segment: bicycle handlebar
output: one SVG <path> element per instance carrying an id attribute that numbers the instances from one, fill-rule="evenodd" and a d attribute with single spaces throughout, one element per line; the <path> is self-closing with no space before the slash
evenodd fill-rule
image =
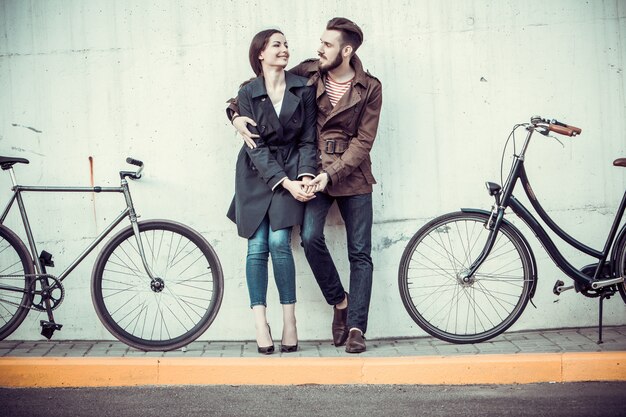
<path id="1" fill-rule="evenodd" d="M 139 168 L 136 172 L 128 171 L 120 171 L 120 176 L 122 179 L 126 177 L 128 177 L 134 180 L 140 179 L 144 167 L 144 163 L 142 161 L 134 159 L 135 158 L 128 157 L 127 159 L 126 157 L 126 162 L 132 165 L 138 166 Z"/>
<path id="2" fill-rule="evenodd" d="M 549 124 L 548 127 L 551 132 L 553 132 L 564 135 L 572 137 L 577 135 L 577 132 L 573 129 L 555 124 Z"/>
<path id="3" fill-rule="evenodd" d="M 130 157 L 128 157 L 127 159 L 126 157 L 126 162 L 133 165 L 141 167 L 143 167 L 143 162 L 139 160 L 134 159 Z"/>
<path id="4" fill-rule="evenodd" d="M 577 127 L 573 126 L 560 122 L 555 119 L 549 120 L 544 119 L 538 116 L 533 116 L 531 119 L 531 123 L 534 125 L 544 125 L 549 131 L 563 135 L 569 136 L 571 137 L 576 136 L 582 133 L 582 129 Z"/>

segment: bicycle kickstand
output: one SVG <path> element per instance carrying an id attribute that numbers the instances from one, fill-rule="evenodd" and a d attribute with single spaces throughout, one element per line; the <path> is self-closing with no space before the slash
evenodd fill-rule
<path id="1" fill-rule="evenodd" d="M 605 293 L 600 295 L 599 302 L 599 338 L 597 342 L 597 344 L 602 344 L 603 342 L 602 338 L 603 322 L 603 303 L 604 299 L 608 299 L 610 298 L 612 294 Z"/>

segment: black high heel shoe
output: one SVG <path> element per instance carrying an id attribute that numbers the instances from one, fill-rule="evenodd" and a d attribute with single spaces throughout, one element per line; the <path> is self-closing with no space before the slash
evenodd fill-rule
<path id="1" fill-rule="evenodd" d="M 297 343 L 294 345 L 287 345 L 283 344 L 282 339 L 281 341 L 280 348 L 280 352 L 283 353 L 292 353 L 297 351 L 298 349 L 298 343 Z M 284 339 L 284 334 L 283 337 Z"/>
<path id="2" fill-rule="evenodd" d="M 280 351 L 283 353 L 292 353 L 297 351 L 298 350 L 298 346 L 297 342 L 295 345 L 285 345 L 281 343 L 280 347 Z"/>
<path id="3" fill-rule="evenodd" d="M 264 347 L 259 346 L 257 342 L 257 347 L 258 353 L 268 355 L 274 353 L 275 349 L 273 342 L 272 345 Z M 273 341 L 271 334 L 271 329 L 268 323 L 267 325 L 270 336 L 270 340 L 271 338 Z"/>

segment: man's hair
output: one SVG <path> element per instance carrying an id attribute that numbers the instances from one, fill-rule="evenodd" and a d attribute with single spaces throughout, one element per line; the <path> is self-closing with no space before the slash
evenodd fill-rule
<path id="1" fill-rule="evenodd" d="M 256 76 L 262 75 L 263 71 L 261 62 L 259 58 L 260 53 L 267 47 L 270 38 L 273 34 L 278 33 L 283 34 L 280 30 L 276 29 L 269 29 L 260 32 L 255 35 L 252 40 L 249 49 L 249 58 L 250 64 Z"/>
<path id="2" fill-rule="evenodd" d="M 363 32 L 356 24 L 347 18 L 336 17 L 328 21 L 326 28 L 328 30 L 336 30 L 341 33 L 342 41 L 342 48 L 347 44 L 351 45 L 353 49 L 354 54 L 363 42 Z"/>

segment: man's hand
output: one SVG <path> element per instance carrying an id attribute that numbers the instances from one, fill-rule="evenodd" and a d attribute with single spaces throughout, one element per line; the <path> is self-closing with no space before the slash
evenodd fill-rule
<path id="1" fill-rule="evenodd" d="M 329 180 L 329 173 L 323 172 L 318 175 L 306 185 L 305 190 L 308 193 L 314 193 L 319 191 L 323 191 L 327 187 Z"/>
<path id="2" fill-rule="evenodd" d="M 297 200 L 302 202 L 306 202 L 316 197 L 315 196 L 314 193 L 307 192 L 304 185 L 303 185 L 302 181 L 293 181 L 286 179 L 280 184 Z"/>
<path id="3" fill-rule="evenodd" d="M 257 146 L 253 138 L 257 138 L 260 136 L 258 134 L 254 134 L 250 132 L 247 126 L 249 124 L 256 127 L 256 122 L 250 118 L 245 116 L 236 116 L 232 121 L 233 125 L 248 147 L 252 149 L 256 148 Z"/>

